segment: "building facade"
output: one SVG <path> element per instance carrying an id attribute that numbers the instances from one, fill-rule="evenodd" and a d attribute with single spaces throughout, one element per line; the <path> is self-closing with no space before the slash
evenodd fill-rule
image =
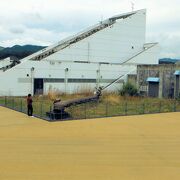
<path id="1" fill-rule="evenodd" d="M 137 70 L 137 76 L 135 75 L 137 78 L 137 86 L 139 90 L 139 93 L 142 95 L 153 97 L 157 97 L 162 98 L 162 97 L 167 98 L 171 98 L 178 97 L 180 94 L 180 77 L 179 79 L 180 73 L 180 64 L 161 64 L 157 65 L 138 65 Z"/>
<path id="2" fill-rule="evenodd" d="M 109 91 L 117 90 L 123 82 L 127 80 L 127 74 L 136 73 L 138 64 L 158 64 L 159 48 L 158 43 L 146 43 L 145 39 L 146 21 L 146 10 L 140 10 L 115 16 L 114 16 L 99 23 L 75 35 L 65 39 L 36 53 L 33 54 L 23 59 L 17 64 L 12 64 L 2 68 L 0 71 L 0 95 L 15 96 L 24 96 L 29 93 L 34 94 L 45 94 L 51 91 L 56 91 L 70 93 L 80 92 L 82 90 L 90 89 L 94 90 L 95 87 L 104 86 L 108 84 L 120 76 L 119 81 L 112 86 L 109 87 Z"/>

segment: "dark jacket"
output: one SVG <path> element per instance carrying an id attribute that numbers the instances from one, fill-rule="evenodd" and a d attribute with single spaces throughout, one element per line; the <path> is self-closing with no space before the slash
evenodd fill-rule
<path id="1" fill-rule="evenodd" d="M 28 106 L 32 106 L 32 103 L 33 101 L 31 97 L 27 97 L 27 104 Z"/>

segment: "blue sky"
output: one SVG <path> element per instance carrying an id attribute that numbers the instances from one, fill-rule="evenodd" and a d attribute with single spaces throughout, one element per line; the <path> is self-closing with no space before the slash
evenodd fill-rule
<path id="1" fill-rule="evenodd" d="M 146 42 L 159 42 L 161 47 L 161 57 L 165 57 L 180 58 L 180 6 L 180 0 L 173 0 L 169 1 L 165 0 L 111 0 L 93 0 L 89 1 L 79 0 L 6 0 L 0 0 L 0 45 L 5 47 L 17 44 L 23 45 L 25 44 L 46 45 L 50 45 L 68 36 L 78 32 L 96 23 L 101 20 L 112 16 L 118 14 L 131 11 L 131 2 L 135 3 L 134 10 L 147 8 L 147 25 Z"/>

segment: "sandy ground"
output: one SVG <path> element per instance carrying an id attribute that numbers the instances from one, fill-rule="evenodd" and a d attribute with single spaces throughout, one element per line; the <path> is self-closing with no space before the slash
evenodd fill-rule
<path id="1" fill-rule="evenodd" d="M 116 180 L 120 179 L 125 180 L 180 180 L 180 113 L 171 113 L 151 115 L 147 115 L 86 120 L 59 122 L 51 123 L 35 118 L 27 117 L 26 115 L 1 107 L 0 108 L 0 179 L 3 180 L 11 179 L 26 180 L 30 179 L 35 180 L 53 179 L 66 180 Z"/>

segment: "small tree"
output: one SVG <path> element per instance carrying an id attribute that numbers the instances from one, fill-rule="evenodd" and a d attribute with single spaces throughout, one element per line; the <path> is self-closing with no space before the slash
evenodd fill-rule
<path id="1" fill-rule="evenodd" d="M 119 90 L 119 94 L 122 96 L 128 95 L 129 96 L 137 96 L 138 95 L 138 91 L 136 87 L 137 86 L 135 86 L 129 82 L 128 82 L 124 84 L 121 90 Z"/>

